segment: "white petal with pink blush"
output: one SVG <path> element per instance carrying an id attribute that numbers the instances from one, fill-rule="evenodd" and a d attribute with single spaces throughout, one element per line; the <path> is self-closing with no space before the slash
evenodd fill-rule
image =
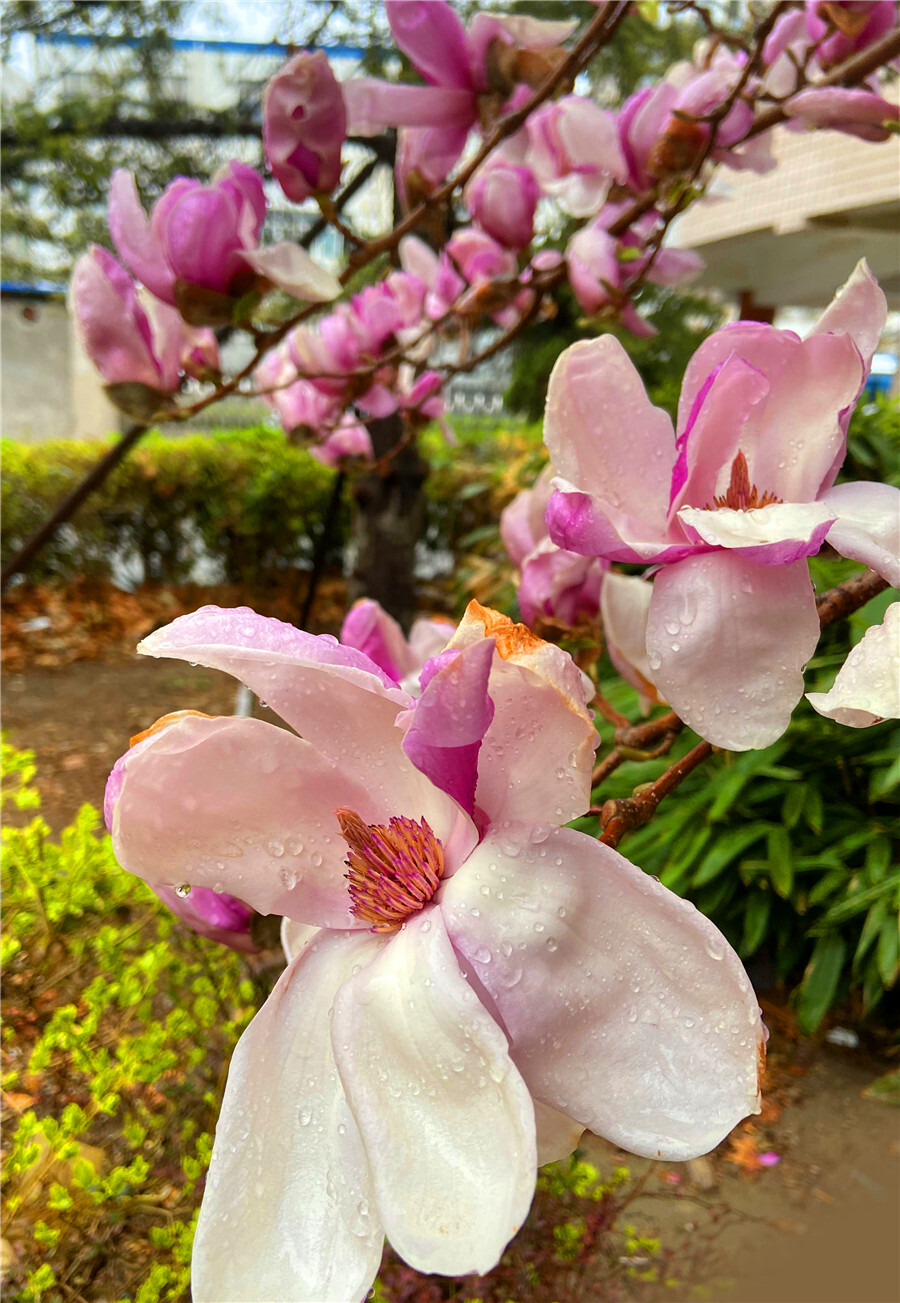
<path id="1" fill-rule="evenodd" d="M 805 694 L 816 711 L 842 724 L 857 728 L 868 727 L 883 720 L 900 718 L 900 602 L 895 602 L 889 607 L 881 624 L 869 628 L 859 643 L 851 649 L 831 688 L 827 693 L 815 692 Z"/>
<path id="2" fill-rule="evenodd" d="M 709 1151 L 749 1112 L 758 1111 L 757 1055 L 764 1038 L 757 1002 L 739 959 L 711 922 L 618 854 L 587 836 L 565 828 L 547 833 L 512 824 L 493 828 L 439 898 L 450 937 L 492 997 L 510 1037 L 512 1057 L 534 1096 L 632 1152 L 679 1161 Z"/>

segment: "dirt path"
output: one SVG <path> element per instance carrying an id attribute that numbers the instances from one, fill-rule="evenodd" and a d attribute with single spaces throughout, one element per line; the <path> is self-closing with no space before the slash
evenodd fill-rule
<path id="1" fill-rule="evenodd" d="M 697 1242 L 698 1277 L 710 1283 L 684 1292 L 670 1287 L 659 1298 L 704 1300 L 708 1303 L 898 1303 L 900 1296 L 897 1232 L 900 1221 L 900 1118 L 896 1110 L 862 1097 L 862 1091 L 892 1063 L 869 1049 L 808 1043 L 798 1037 L 777 993 L 771 993 L 768 1100 L 763 1116 L 736 1132 L 709 1158 L 691 1166 L 662 1164 L 648 1174 L 643 1194 L 632 1207 L 641 1230 L 658 1231 L 663 1244 Z M 234 710 L 235 682 L 223 674 L 177 663 L 130 656 L 107 661 L 76 662 L 65 667 L 4 674 L 3 725 L 16 745 L 36 750 L 44 816 L 56 831 L 67 824 L 85 800 L 100 808 L 107 774 L 131 735 L 171 710 L 192 707 L 214 715 Z M 648 1165 L 589 1137 L 588 1155 L 607 1165 L 613 1157 L 639 1174 Z M 754 1153 L 778 1155 L 778 1164 L 752 1171 Z"/>

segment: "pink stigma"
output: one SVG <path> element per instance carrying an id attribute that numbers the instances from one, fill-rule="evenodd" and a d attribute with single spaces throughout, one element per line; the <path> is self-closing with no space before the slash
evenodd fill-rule
<path id="1" fill-rule="evenodd" d="M 346 808 L 339 808 L 336 813 L 344 837 L 350 849 L 347 858 L 351 911 L 355 916 L 372 924 L 372 932 L 387 932 L 397 930 L 407 918 L 421 910 L 433 897 L 441 881 L 444 865 L 442 846 L 425 819 L 418 821 L 405 817 L 392 817 L 387 825 L 365 824 L 357 813 Z"/>

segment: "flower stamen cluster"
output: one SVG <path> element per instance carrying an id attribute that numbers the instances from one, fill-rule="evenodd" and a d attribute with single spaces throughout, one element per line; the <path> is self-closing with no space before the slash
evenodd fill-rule
<path id="1" fill-rule="evenodd" d="M 346 863 L 352 914 L 372 924 L 371 932 L 395 932 L 408 918 L 417 913 L 432 899 L 440 884 L 444 870 L 443 847 L 424 818 L 419 821 L 405 817 L 392 817 L 387 825 L 364 823 L 357 812 L 341 807 L 336 812 L 342 833 L 350 848 Z"/>
<path id="2" fill-rule="evenodd" d="M 760 493 L 756 485 L 751 483 L 747 461 L 743 452 L 739 451 L 732 464 L 729 487 L 725 494 L 714 496 L 711 508 L 726 508 L 743 511 L 756 509 L 773 504 L 783 503 L 783 499 L 768 490 Z"/>

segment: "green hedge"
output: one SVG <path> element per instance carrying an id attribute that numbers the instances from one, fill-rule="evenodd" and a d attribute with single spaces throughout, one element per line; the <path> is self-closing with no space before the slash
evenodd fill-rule
<path id="1" fill-rule="evenodd" d="M 331 490 L 334 472 L 318 464 L 306 450 L 289 445 L 280 432 L 263 428 L 184 436 L 150 433 L 47 546 L 29 576 L 36 580 L 70 580 L 81 574 L 109 576 L 114 561 L 145 578 L 177 582 L 186 579 L 200 557 L 212 562 L 210 577 L 216 581 L 250 584 L 276 576 L 279 570 L 308 563 Z M 463 425 L 458 446 L 449 450 L 434 432 L 426 433 L 425 446 L 434 469 L 428 483 L 429 507 L 425 542 L 435 550 L 458 554 L 478 531 L 495 524 L 501 507 L 519 485 L 509 466 L 526 467 L 539 440 L 535 431 L 503 429 L 473 422 Z M 4 562 L 110 445 L 107 441 L 54 440 L 30 446 L 3 440 L 1 549 Z M 335 558 L 349 534 L 349 505 L 347 499 L 335 537 Z"/>

